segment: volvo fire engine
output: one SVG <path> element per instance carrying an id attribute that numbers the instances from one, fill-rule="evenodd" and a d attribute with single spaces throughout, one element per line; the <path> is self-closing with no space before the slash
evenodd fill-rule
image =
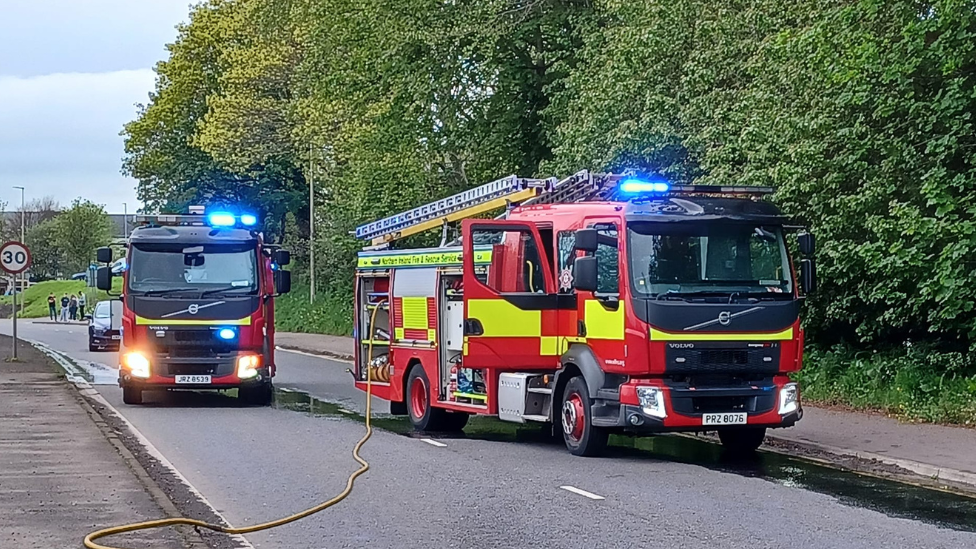
<path id="1" fill-rule="evenodd" d="M 802 366 L 803 334 L 799 319 L 801 300 L 815 287 L 814 236 L 789 221 L 767 198 L 774 189 L 757 187 L 679 186 L 625 174 L 595 174 L 584 171 L 562 180 L 508 177 L 357 228 L 355 235 L 369 244 L 358 256 L 355 300 L 356 386 L 365 390 L 368 375 L 375 395 L 390 401 L 392 413 L 408 415 L 415 429 L 427 431 L 461 430 L 471 415 L 492 415 L 503 421 L 548 423 L 574 455 L 598 455 L 605 449 L 610 433 L 717 432 L 722 443 L 733 452 L 752 452 L 761 445 L 767 429 L 791 426 L 802 417 L 798 385 L 789 377 Z M 411 250 L 391 249 L 400 238 L 437 228 L 444 230 L 441 247 Z M 787 235 L 795 231 L 802 257 L 796 269 L 787 245 Z M 460 237 L 449 242 L 449 225 L 460 220 Z M 501 207 L 506 212 L 494 220 L 477 218 Z"/>
<path id="2" fill-rule="evenodd" d="M 290 262 L 290 252 L 264 242 L 263 235 L 256 230 L 257 216 L 221 211 L 206 213 L 203 207 L 194 206 L 188 215 L 141 215 L 128 240 L 121 298 L 123 306 L 119 378 L 125 404 L 142 404 L 144 391 L 173 389 L 216 390 L 236 389 L 243 402 L 259 405 L 271 404 L 273 392 L 272 379 L 275 375 L 274 298 L 290 290 L 290 272 L 281 268 Z M 106 265 L 97 270 L 97 288 L 111 291 L 113 270 Z M 97 261 L 108 264 L 113 260 L 110 247 L 97 250 Z"/>

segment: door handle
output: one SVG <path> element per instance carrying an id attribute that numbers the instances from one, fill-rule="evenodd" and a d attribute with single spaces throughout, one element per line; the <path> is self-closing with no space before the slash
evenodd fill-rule
<path id="1" fill-rule="evenodd" d="M 482 324 L 479 319 L 473 318 L 465 319 L 463 331 L 465 336 L 480 336 L 484 334 L 484 329 Z"/>
<path id="2" fill-rule="evenodd" d="M 585 322 L 582 320 L 578 320 L 577 327 L 577 333 L 578 337 L 586 337 L 586 329 Z"/>

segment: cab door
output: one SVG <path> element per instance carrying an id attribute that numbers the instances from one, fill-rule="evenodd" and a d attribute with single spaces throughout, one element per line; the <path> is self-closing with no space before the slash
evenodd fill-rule
<path id="1" fill-rule="evenodd" d="M 463 220 L 462 224 L 463 242 L 465 338 L 463 348 L 463 364 L 469 368 L 552 368 L 555 357 L 551 349 L 556 345 L 555 337 L 544 337 L 544 326 L 555 326 L 559 301 L 551 271 L 550 251 L 545 250 L 536 225 L 522 221 Z"/>

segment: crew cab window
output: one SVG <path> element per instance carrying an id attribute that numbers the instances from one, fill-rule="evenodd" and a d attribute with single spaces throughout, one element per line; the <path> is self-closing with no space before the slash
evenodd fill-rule
<path id="1" fill-rule="evenodd" d="M 497 293 L 545 293 L 545 278 L 541 255 L 532 232 L 527 229 L 505 227 L 507 228 L 493 228 L 475 229 L 472 234 L 472 241 L 476 246 L 491 245 L 491 260 L 485 284 Z"/>
<path id="2" fill-rule="evenodd" d="M 619 293 L 619 257 L 618 232 L 615 225 L 597 226 L 599 236 L 598 247 L 596 253 L 598 264 L 597 293 L 606 294 L 614 294 Z"/>
<path id="3" fill-rule="evenodd" d="M 575 231 L 560 231 L 558 234 L 557 249 L 558 255 L 558 262 L 556 274 L 559 293 L 568 294 L 574 293 L 573 282 L 573 267 L 576 254 L 575 247 Z"/>

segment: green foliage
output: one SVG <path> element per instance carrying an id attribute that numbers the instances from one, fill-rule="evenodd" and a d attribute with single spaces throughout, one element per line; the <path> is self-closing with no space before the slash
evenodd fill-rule
<path id="1" fill-rule="evenodd" d="M 275 319 L 276 329 L 289 332 L 319 333 L 351 336 L 353 327 L 352 316 L 352 301 L 348 295 L 335 293 L 317 294 L 314 304 L 309 302 L 309 286 L 296 283 L 289 294 L 276 298 L 275 305 Z"/>
<path id="2" fill-rule="evenodd" d="M 61 212 L 53 221 L 51 232 L 63 258 L 63 269 L 67 273 L 85 272 L 95 259 L 95 251 L 98 247 L 107 245 L 111 239 L 112 225 L 103 207 L 86 200 L 76 199 L 69 208 Z"/>
<path id="3" fill-rule="evenodd" d="M 39 280 L 47 280 L 56 278 L 63 273 L 64 254 L 58 240 L 58 230 L 56 218 L 39 223 L 28 231 L 25 236 L 26 244 L 31 251 L 32 261 L 30 269 L 32 276 Z"/>
<path id="4" fill-rule="evenodd" d="M 824 345 L 853 341 L 892 350 L 909 338 L 946 355 L 976 348 L 976 136 L 976 13 L 970 1 L 768 0 L 717 3 L 700 0 L 462 0 L 448 3 L 429 0 L 210 0 L 198 5 L 158 70 L 157 90 L 135 120 L 126 126 L 126 172 L 139 180 L 139 195 L 152 209 L 198 201 L 243 203 L 264 211 L 271 231 L 296 249 L 296 282 L 309 281 L 307 247 L 315 248 L 317 284 L 336 304 L 350 302 L 354 256 L 360 245 L 347 235 L 357 225 L 508 174 L 547 175 L 577 171 L 630 168 L 659 173 L 678 183 L 774 185 L 785 212 L 810 226 L 818 236 L 820 292 L 809 301 L 804 316 L 810 339 Z M 295 293 L 282 299 L 295 327 L 345 331 L 337 310 L 302 306 Z M 309 180 L 315 183 L 315 237 L 309 243 Z M 433 244 L 435 236 L 421 236 L 409 244 Z M 931 363 L 932 376 L 949 363 Z M 911 362 L 884 359 L 908 370 Z"/>
<path id="5" fill-rule="evenodd" d="M 941 352 L 930 344 L 910 344 L 897 349 L 877 350 L 859 350 L 841 344 L 827 349 L 812 347 L 805 359 L 805 366 L 798 377 L 802 385 L 804 400 L 830 405 L 843 405 L 864 409 L 880 410 L 904 419 L 972 425 L 976 423 L 976 360 L 971 354 L 958 352 Z"/>

